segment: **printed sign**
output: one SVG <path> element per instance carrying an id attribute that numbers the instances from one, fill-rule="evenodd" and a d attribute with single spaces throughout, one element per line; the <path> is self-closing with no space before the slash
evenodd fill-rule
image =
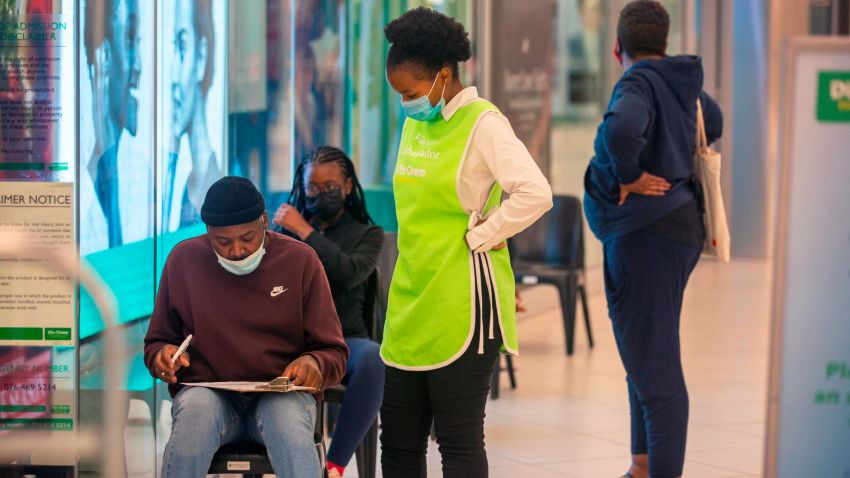
<path id="1" fill-rule="evenodd" d="M 18 182 L 5 182 L 0 197 L 0 231 L 20 239 L 21 249 L 0 254 L 0 345 L 52 346 L 53 345 L 74 345 L 74 300 L 75 290 L 72 271 L 59 270 L 53 266 L 56 254 L 75 255 L 74 236 L 73 183 Z"/>
<path id="2" fill-rule="evenodd" d="M 837 72 L 835 71 L 820 72 L 818 82 L 817 113 L 817 120 L 823 122 L 850 122 L 850 71 Z"/>
<path id="3" fill-rule="evenodd" d="M 65 154 L 74 150 L 74 92 L 72 50 L 74 34 L 70 15 L 48 14 L 8 14 L 7 10 L 0 9 L 0 179 L 63 181 L 72 180 L 74 168 L 71 155 Z"/>

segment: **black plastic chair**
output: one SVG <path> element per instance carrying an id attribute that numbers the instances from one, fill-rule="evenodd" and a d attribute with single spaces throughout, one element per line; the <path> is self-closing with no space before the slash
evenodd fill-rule
<path id="1" fill-rule="evenodd" d="M 500 354 L 499 358 L 496 361 L 491 379 L 490 398 L 493 400 L 499 399 L 500 394 L 501 371 L 507 371 L 511 389 L 516 389 L 517 385 L 515 373 L 511 354 Z M 502 355 L 504 355 L 505 361 L 505 367 L 503 368 L 501 364 L 502 360 Z"/>
<path id="2" fill-rule="evenodd" d="M 224 445 L 217 451 L 211 463 L 208 473 L 212 474 L 217 473 L 241 473 L 244 478 L 261 478 L 265 474 L 274 474 L 265 446 L 257 443 L 247 441 Z"/>
<path id="3" fill-rule="evenodd" d="M 365 295 L 367 299 L 364 303 L 364 320 L 370 339 L 379 343 L 379 334 L 383 327 L 383 304 L 381 296 L 382 284 L 380 269 L 376 269 L 367 280 Z M 355 459 L 357 464 L 358 476 L 364 478 L 372 478 L 376 476 L 377 463 L 378 433 L 379 426 L 377 416 L 366 435 L 355 451 Z M 324 401 L 326 406 L 334 405 L 333 407 L 329 407 L 325 415 L 327 419 L 325 425 L 329 432 L 335 425 L 339 405 L 345 397 L 346 387 L 343 383 L 325 390 Z"/>
<path id="4" fill-rule="evenodd" d="M 527 285 L 542 283 L 556 286 L 559 292 L 562 310 L 567 355 L 572 355 L 574 350 L 577 297 L 581 296 L 585 323 L 589 346 L 594 347 L 585 284 L 584 257 L 584 232 L 582 206 L 578 198 L 571 196 L 555 196 L 553 208 L 538 221 L 509 241 L 513 269 L 517 282 Z"/>
<path id="5" fill-rule="evenodd" d="M 226 474 L 241 473 L 244 478 L 261 478 L 265 474 L 275 474 L 269 459 L 265 445 L 253 442 L 245 441 L 222 445 L 212 459 L 208 474 Z M 323 477 L 327 477 L 326 453 L 322 430 L 322 425 L 324 421 L 324 407 L 322 402 L 317 402 L 317 413 L 314 431 L 314 440 L 320 459 L 320 464 L 323 471 Z"/>
<path id="6" fill-rule="evenodd" d="M 383 325 L 387 311 L 389 290 L 395 267 L 399 256 L 398 245 L 398 234 L 395 232 L 385 232 L 382 250 L 378 260 L 377 268 L 381 271 L 381 278 L 379 300 L 379 307 L 377 308 L 379 323 L 380 327 L 376 330 L 376 336 L 373 338 L 380 343 L 383 335 Z"/>

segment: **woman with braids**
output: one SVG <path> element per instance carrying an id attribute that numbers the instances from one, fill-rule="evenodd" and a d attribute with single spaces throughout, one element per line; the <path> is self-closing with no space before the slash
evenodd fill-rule
<path id="1" fill-rule="evenodd" d="M 374 224 L 366 209 L 363 191 L 358 181 L 353 163 L 342 150 L 324 145 L 315 150 L 298 166 L 288 203 L 281 205 L 272 221 L 282 228 L 282 232 L 303 241 L 315 250 L 324 266 L 350 355 L 344 380 L 347 388 L 328 455 L 329 477 L 341 477 L 357 446 L 361 442 L 377 415 L 382 401 L 384 381 L 384 366 L 379 356 L 379 345 L 369 339 L 363 316 L 367 280 L 375 269 L 383 240 L 383 230 Z"/>
<path id="2" fill-rule="evenodd" d="M 384 29 L 390 46 L 386 63 L 388 83 L 398 92 L 406 115 L 393 182 L 399 230 L 399 258 L 393 275 L 381 354 L 387 367 L 382 416 L 382 467 L 384 477 L 425 477 L 427 438 L 433 424 L 442 459 L 444 478 L 477 478 L 489 475 L 484 442 L 484 418 L 490 379 L 500 349 L 517 354 L 514 281 L 505 240 L 526 228 L 552 207 L 551 189 L 532 157 L 495 106 L 479 97 L 475 87 L 464 87 L 459 76 L 459 63 L 471 57 L 471 45 L 464 27 L 455 20 L 430 9 L 420 8 L 408 11 Z"/>

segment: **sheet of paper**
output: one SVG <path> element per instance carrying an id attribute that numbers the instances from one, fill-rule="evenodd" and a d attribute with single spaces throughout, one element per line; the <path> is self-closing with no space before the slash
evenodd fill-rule
<path id="1" fill-rule="evenodd" d="M 306 392 L 313 393 L 319 390 L 315 388 L 299 386 L 293 386 L 285 390 L 273 390 L 258 388 L 263 386 L 267 386 L 269 382 L 249 382 L 231 381 L 229 382 L 208 382 L 180 383 L 183 385 L 219 389 L 240 392 L 275 392 L 282 393 L 295 391 L 300 392 Z"/>

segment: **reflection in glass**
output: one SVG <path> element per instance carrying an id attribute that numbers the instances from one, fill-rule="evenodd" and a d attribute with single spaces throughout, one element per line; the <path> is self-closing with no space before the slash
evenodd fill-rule
<path id="1" fill-rule="evenodd" d="M 164 193 L 162 198 L 164 229 L 170 231 L 197 223 L 202 202 L 208 187 L 223 175 L 224 165 L 222 154 L 224 119 L 224 59 L 225 49 L 221 47 L 224 28 L 224 2 L 209 0 L 177 0 L 165 3 L 163 67 L 162 83 L 170 98 L 163 113 L 161 126 L 165 129 L 164 145 L 167 149 L 167 158 L 163 172 Z"/>
<path id="2" fill-rule="evenodd" d="M 286 191 L 291 183 L 292 163 L 292 143 L 291 132 L 292 118 L 290 106 L 291 96 L 290 80 L 292 72 L 291 37 L 291 20 L 292 0 L 268 0 L 267 5 L 268 22 L 267 27 L 267 63 L 268 121 L 266 141 L 267 148 L 268 174 L 265 184 L 270 192 Z M 268 192 L 263 190 L 264 195 Z"/>
<path id="3" fill-rule="evenodd" d="M 153 2 L 134 0 L 85 0 L 78 3 L 81 26 L 79 50 L 79 142 L 82 160 L 79 177 L 79 217 L 80 253 L 108 284 L 117 299 L 119 311 L 117 333 L 124 337 L 127 353 L 117 365 L 124 368 L 126 382 L 122 385 L 120 397 L 124 416 L 124 441 L 119 445 L 128 458 L 123 467 L 132 476 L 154 477 L 153 391 L 154 381 L 141 362 L 140 350 L 145 320 L 153 305 L 154 213 L 154 128 L 155 52 L 155 14 Z M 103 418 L 105 396 L 104 325 L 90 297 L 81 290 L 80 303 L 79 388 L 80 432 L 103 436 L 105 425 Z M 100 455 L 81 453 L 79 469 L 80 476 L 101 476 L 103 466 Z"/>
<path id="4" fill-rule="evenodd" d="M 600 89 L 602 80 L 601 73 L 603 55 L 600 44 L 603 31 L 601 0 L 559 0 L 557 8 L 556 37 L 556 72 L 553 81 L 553 113 L 557 118 L 582 121 L 594 121 L 601 111 Z"/>
<path id="5" fill-rule="evenodd" d="M 320 145 L 328 145 L 342 147 L 343 103 L 344 86 L 342 82 L 342 73 L 344 69 L 344 39 L 340 34 L 343 23 L 344 2 L 340 0 L 305 0 L 294 3 L 294 96 L 294 159 L 299 161 Z"/>
<path id="6" fill-rule="evenodd" d="M 390 183 L 395 166 L 398 145 L 404 120 L 399 103 L 399 96 L 390 89 L 385 76 L 385 61 L 388 48 L 383 32 L 385 24 L 408 10 L 421 6 L 429 7 L 453 17 L 463 24 L 473 39 L 473 58 L 465 63 L 461 74 L 465 84 L 475 84 L 474 73 L 477 61 L 474 18 L 476 6 L 480 3 L 473 0 L 404 0 L 397 2 L 388 2 L 381 0 L 362 0 L 349 4 L 346 21 L 348 37 L 346 48 L 348 56 L 347 65 L 346 126 L 345 133 L 349 151 L 364 185 L 373 186 Z"/>
<path id="7" fill-rule="evenodd" d="M 119 144 L 125 129 L 130 136 L 136 136 L 138 120 L 138 100 L 136 96 L 139 86 L 141 67 L 138 4 L 137 0 L 88 0 L 84 7 L 84 32 L 83 41 L 88 77 L 90 84 L 91 117 L 94 139 L 94 143 L 83 174 L 88 174 L 93 184 L 96 198 L 105 219 L 109 248 L 123 244 L 119 198 L 119 179 L 118 156 Z"/>
<path id="8" fill-rule="evenodd" d="M 138 108 L 152 103 L 154 86 L 153 65 L 153 11 L 148 5 L 143 9 L 137 0 L 88 0 L 81 4 L 82 30 L 79 70 L 80 92 L 79 140 L 82 158 L 79 187 L 80 195 L 80 248 L 83 255 L 152 237 L 153 231 L 153 171 L 151 160 L 153 153 L 153 118 L 150 108 Z"/>

